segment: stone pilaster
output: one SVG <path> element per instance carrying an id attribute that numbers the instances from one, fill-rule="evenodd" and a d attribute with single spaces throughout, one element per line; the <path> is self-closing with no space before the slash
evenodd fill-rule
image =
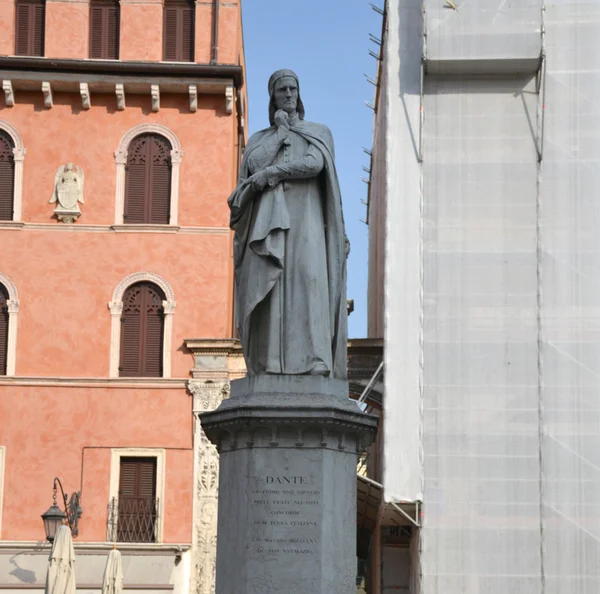
<path id="1" fill-rule="evenodd" d="M 194 496 L 192 547 L 192 571 L 190 592 L 197 594 L 214 594 L 215 590 L 218 484 L 219 458 L 216 447 L 208 440 L 200 423 L 199 414 L 216 409 L 229 394 L 229 384 L 226 380 L 220 381 L 194 379 L 189 381 L 188 388 L 193 398 L 194 424 Z"/>

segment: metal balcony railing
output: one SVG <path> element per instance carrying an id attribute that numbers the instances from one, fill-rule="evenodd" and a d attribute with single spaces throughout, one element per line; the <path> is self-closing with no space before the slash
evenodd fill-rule
<path id="1" fill-rule="evenodd" d="M 159 498 L 125 497 L 113 497 L 108 504 L 107 535 L 107 541 L 112 542 L 141 543 L 152 543 L 157 542 L 157 537 L 159 506 Z"/>

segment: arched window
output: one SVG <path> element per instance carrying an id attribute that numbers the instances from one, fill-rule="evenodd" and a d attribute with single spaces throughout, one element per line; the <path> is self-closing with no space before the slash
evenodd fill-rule
<path id="1" fill-rule="evenodd" d="M 8 307 L 9 296 L 8 291 L 4 285 L 0 284 L 0 375 L 7 375 L 8 343 L 9 318 Z"/>
<path id="2" fill-rule="evenodd" d="M 195 2 L 188 0 L 166 0 L 164 7 L 163 28 L 163 57 L 164 61 L 183 61 L 194 62 Z"/>
<path id="3" fill-rule="evenodd" d="M 0 221 L 13 220 L 14 202 L 15 161 L 14 156 L 14 144 L 12 139 L 6 131 L 0 129 Z"/>
<path id="4" fill-rule="evenodd" d="M 150 282 L 140 282 L 129 287 L 124 294 L 121 322 L 121 346 L 119 372 L 120 377 L 162 377 L 163 373 L 164 302 L 165 294 L 158 286 Z"/>
<path id="5" fill-rule="evenodd" d="M 129 147 L 127 159 L 126 172 L 125 197 L 124 222 L 128 224 L 169 224 L 170 219 L 171 185 L 171 154 L 172 146 L 166 138 L 156 133 L 147 133 L 134 138 Z"/>
<path id="6" fill-rule="evenodd" d="M 119 55 L 119 35 L 120 15 L 119 2 L 114 0 L 93 0 L 90 4 L 90 58 L 99 59 L 118 59 Z"/>
<path id="7" fill-rule="evenodd" d="M 171 374 L 171 351 L 174 309 L 176 305 L 173 290 L 167 281 L 159 275 L 149 272 L 136 272 L 122 279 L 113 292 L 112 299 L 108 304 L 111 315 L 111 329 L 109 374 L 110 378 L 127 377 L 158 377 L 169 378 Z"/>
<path id="8" fill-rule="evenodd" d="M 161 161 L 168 161 L 168 173 L 170 182 L 168 190 L 162 189 L 163 201 L 168 192 L 169 211 L 166 220 L 170 226 L 176 226 L 178 222 L 179 170 L 183 155 L 181 144 L 176 134 L 171 130 L 163 125 L 152 123 L 144 123 L 129 129 L 123 136 L 115 153 L 116 173 L 115 225 L 130 224 L 140 224 L 133 216 L 125 218 L 128 213 L 127 196 L 128 191 L 134 192 L 145 197 L 147 181 L 145 177 L 146 167 L 154 167 L 151 163 L 145 164 L 149 160 L 143 157 L 143 150 L 151 150 L 146 142 L 144 147 L 138 146 L 138 142 L 144 137 L 153 136 L 164 145 L 165 141 L 167 146 L 172 148 L 166 155 L 162 154 Z M 135 210 L 136 197 L 132 195 L 132 210 Z M 137 165 L 132 170 L 129 166 L 131 160 L 131 165 Z M 137 208 L 143 215 L 144 209 Z M 165 167 L 161 173 L 166 174 Z M 165 217 L 163 212 L 162 221 Z"/>
<path id="9" fill-rule="evenodd" d="M 16 7 L 16 44 L 15 51 L 16 55 L 27 56 L 44 56 L 45 20 L 45 0 L 17 0 Z"/>

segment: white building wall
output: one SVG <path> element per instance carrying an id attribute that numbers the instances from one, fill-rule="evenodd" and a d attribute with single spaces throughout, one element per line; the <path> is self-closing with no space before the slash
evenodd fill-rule
<path id="1" fill-rule="evenodd" d="M 382 92 L 387 96 L 385 162 L 377 167 L 386 177 L 385 308 L 386 383 L 384 429 L 384 484 L 386 501 L 423 501 L 421 570 L 423 594 L 586 594 L 600 592 L 600 229 L 600 72 L 600 2 L 591 0 L 533 0 L 453 0 L 458 12 L 434 0 L 389 0 Z M 545 30 L 546 76 L 534 76 Z M 421 55 L 425 49 L 427 71 L 421 82 Z"/>

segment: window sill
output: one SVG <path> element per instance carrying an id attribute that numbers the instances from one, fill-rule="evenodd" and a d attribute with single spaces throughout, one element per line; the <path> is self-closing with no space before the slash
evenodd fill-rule
<path id="1" fill-rule="evenodd" d="M 0 376 L 0 386 L 12 385 L 27 386 L 40 386 L 59 387 L 64 386 L 94 388 L 98 387 L 105 388 L 133 388 L 156 389 L 185 389 L 187 385 L 187 378 L 127 378 L 121 377 L 111 378 L 89 377 L 71 377 L 49 376 L 45 377 L 25 376 Z"/>
<path id="2" fill-rule="evenodd" d="M 2 220 L 4 221 L 0 221 L 0 229 L 21 229 L 25 226 L 24 222 L 20 221 L 6 221 Z"/>
<path id="3" fill-rule="evenodd" d="M 141 552 L 158 554 L 171 552 L 176 553 L 188 551 L 191 547 L 191 543 L 117 543 L 118 549 L 124 552 Z M 47 556 L 51 545 L 45 541 L 2 541 L 0 544 L 0 551 L 4 552 L 11 551 L 19 552 L 26 551 L 32 553 L 42 554 Z M 109 551 L 113 549 L 113 543 L 107 541 L 103 542 L 79 541 L 75 541 L 74 546 L 78 554 L 85 554 L 92 555 Z"/>
<path id="4" fill-rule="evenodd" d="M 158 233 L 175 233 L 180 230 L 180 226 L 176 225 L 148 224 L 117 224 L 111 225 L 111 229 L 117 232 Z"/>

